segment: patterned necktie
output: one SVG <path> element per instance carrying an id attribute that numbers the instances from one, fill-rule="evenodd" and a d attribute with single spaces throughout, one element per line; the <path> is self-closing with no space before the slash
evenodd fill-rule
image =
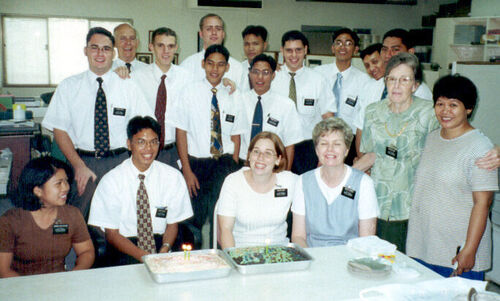
<path id="1" fill-rule="evenodd" d="M 138 247 L 143 250 L 150 253 L 156 253 L 156 250 L 154 237 L 149 203 L 146 188 L 144 183 L 145 175 L 141 174 L 138 175 L 140 182 L 139 187 L 137 193 L 137 197 L 136 201 L 137 207 L 137 231 Z"/>
<path id="2" fill-rule="evenodd" d="M 167 96 L 165 81 L 166 75 L 164 74 L 161 78 L 159 87 L 157 93 L 156 103 L 155 108 L 155 116 L 157 120 L 161 127 L 160 148 L 160 149 L 164 146 L 165 128 L 165 116 Z"/>
<path id="3" fill-rule="evenodd" d="M 219 110 L 217 98 L 216 96 L 217 90 L 216 88 L 212 88 L 211 90 L 213 94 L 211 105 L 211 118 L 212 122 L 211 133 L 211 143 L 210 152 L 214 158 L 218 158 L 222 155 L 223 151 L 221 131 L 220 111 Z"/>
<path id="4" fill-rule="evenodd" d="M 94 145 L 96 157 L 102 157 L 110 150 L 109 141 L 109 136 L 108 119 L 106 97 L 102 87 L 103 78 L 99 77 L 96 79 L 99 84 L 99 87 L 97 93 L 95 105 L 94 126 Z"/>
<path id="5" fill-rule="evenodd" d="M 131 73 L 131 64 L 129 63 L 127 63 L 125 64 L 127 68 L 129 73 Z"/>
<path id="6" fill-rule="evenodd" d="M 294 101 L 295 105 L 297 101 L 296 88 L 296 84 L 294 78 L 294 77 L 296 74 L 297 73 L 290 72 L 289 73 L 291 77 L 289 89 L 289 98 Z"/>
<path id="7" fill-rule="evenodd" d="M 258 101 L 255 107 L 252 124 L 251 137 L 251 141 L 258 133 L 262 132 L 263 123 L 262 125 L 263 117 L 263 111 L 261 101 L 261 96 L 258 96 Z"/>
<path id="8" fill-rule="evenodd" d="M 387 87 L 384 87 L 384 89 L 380 100 L 382 100 L 386 98 L 388 93 Z"/>
<path id="9" fill-rule="evenodd" d="M 336 100 L 337 112 L 338 115 L 340 111 L 340 105 L 341 101 L 340 96 L 341 98 L 342 80 L 343 76 L 342 75 L 339 71 L 337 74 L 337 78 L 333 88 L 333 92 L 335 96 Z"/>

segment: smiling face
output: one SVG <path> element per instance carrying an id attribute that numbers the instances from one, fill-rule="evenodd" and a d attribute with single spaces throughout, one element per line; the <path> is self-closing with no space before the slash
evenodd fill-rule
<path id="1" fill-rule="evenodd" d="M 467 117 L 473 111 L 470 109 L 466 109 L 464 105 L 460 100 L 441 96 L 437 100 L 434 107 L 435 113 L 438 120 L 441 126 L 444 131 L 449 131 L 460 132 L 470 127 Z"/>
<path id="2" fill-rule="evenodd" d="M 140 131 L 133 136 L 131 140 L 127 140 L 127 144 L 128 148 L 131 152 L 131 158 L 134 165 L 139 171 L 143 172 L 147 170 L 153 162 L 158 154 L 159 146 L 159 137 L 153 130 L 149 128 L 145 128 Z"/>
<path id="3" fill-rule="evenodd" d="M 51 178 L 41 186 L 42 187 L 37 186 L 33 189 L 33 193 L 38 197 L 44 208 L 49 208 L 57 206 L 62 206 L 66 204 L 67 198 L 68 193 L 70 188 L 67 177 L 66 172 L 62 169 L 58 169 Z"/>
<path id="4" fill-rule="evenodd" d="M 149 44 L 149 48 L 154 54 L 155 58 L 155 62 L 160 69 L 164 72 L 168 71 L 173 60 L 178 47 L 176 43 L 176 38 L 173 36 L 161 35 L 157 35 L 154 40 L 155 43 Z"/>
<path id="5" fill-rule="evenodd" d="M 127 63 L 131 62 L 135 59 L 136 55 L 136 51 L 138 47 L 138 42 L 135 30 L 131 27 L 127 25 L 123 25 L 115 31 L 115 35 L 116 47 L 118 51 L 118 57 Z"/>
<path id="6" fill-rule="evenodd" d="M 349 150 L 346 145 L 342 132 L 338 131 L 331 131 L 323 134 L 319 137 L 317 144 L 315 148 L 318 158 L 322 165 L 330 167 L 338 166 L 343 164 Z"/>
<path id="7" fill-rule="evenodd" d="M 391 57 L 399 53 L 403 52 L 407 52 L 414 53 L 414 48 L 408 49 L 407 46 L 402 43 L 402 39 L 398 37 L 386 37 L 383 41 L 383 45 L 381 51 L 381 55 L 385 63 L 387 63 Z"/>
<path id="8" fill-rule="evenodd" d="M 307 46 L 304 46 L 301 40 L 290 40 L 285 42 L 284 46 L 280 48 L 283 53 L 284 61 L 287 67 L 291 72 L 295 72 L 303 67 L 303 62 L 307 53 Z"/>
<path id="9" fill-rule="evenodd" d="M 222 44 L 225 36 L 224 28 L 222 20 L 217 17 L 211 16 L 213 17 L 208 17 L 204 20 L 203 25 L 199 33 L 200 38 L 203 40 L 203 45 L 204 49 L 205 49 L 212 45 L 217 44 Z"/>
<path id="10" fill-rule="evenodd" d="M 266 93 L 270 89 L 272 80 L 274 79 L 275 74 L 272 69 L 269 63 L 265 61 L 257 61 L 253 66 L 249 72 L 250 80 L 253 88 L 257 95 L 262 95 Z"/>
<path id="11" fill-rule="evenodd" d="M 265 42 L 262 38 L 262 37 L 254 35 L 255 34 L 248 34 L 244 37 L 243 41 L 244 43 L 243 47 L 245 55 L 247 58 L 249 62 L 258 55 L 263 53 L 265 49 L 267 46 L 267 42 Z"/>
<path id="12" fill-rule="evenodd" d="M 335 55 L 336 61 L 350 61 L 355 53 L 359 50 L 359 46 L 355 46 L 354 40 L 348 33 L 343 33 L 338 36 L 333 43 L 332 48 L 332 53 Z"/>
<path id="13" fill-rule="evenodd" d="M 89 69 L 96 74 L 100 76 L 104 74 L 110 70 L 112 65 L 114 54 L 114 50 L 112 42 L 110 38 L 102 34 L 94 34 L 89 41 L 84 49 L 84 54 L 87 56 L 89 64 Z"/>
<path id="14" fill-rule="evenodd" d="M 367 55 L 363 58 L 363 62 L 366 70 L 369 75 L 376 80 L 378 80 L 384 76 L 385 70 L 385 64 L 378 51 L 376 51 L 371 54 Z"/>
<path id="15" fill-rule="evenodd" d="M 205 59 L 207 60 L 202 61 L 202 68 L 205 68 L 206 77 L 210 84 L 215 87 L 220 83 L 225 73 L 229 70 L 229 65 L 226 60 L 224 56 L 220 53 L 212 53 Z"/>
<path id="16" fill-rule="evenodd" d="M 268 175 L 272 174 L 274 168 L 279 165 L 282 156 L 278 156 L 272 140 L 264 138 L 257 141 L 254 146 L 252 150 L 250 151 L 248 159 L 249 165 L 253 173 L 257 175 Z"/>
<path id="17" fill-rule="evenodd" d="M 386 78 L 386 84 L 388 92 L 388 96 L 391 102 L 398 104 L 405 103 L 411 101 L 412 93 L 416 92 L 417 86 L 415 81 L 414 74 L 412 68 L 405 64 L 401 64 L 391 70 L 389 74 Z"/>

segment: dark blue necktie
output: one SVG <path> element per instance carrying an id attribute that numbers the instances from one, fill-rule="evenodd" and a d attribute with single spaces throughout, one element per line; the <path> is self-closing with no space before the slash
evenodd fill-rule
<path id="1" fill-rule="evenodd" d="M 382 100 L 386 98 L 388 93 L 387 87 L 384 87 L 384 89 L 380 100 Z"/>
<path id="2" fill-rule="evenodd" d="M 255 107 L 252 124 L 251 137 L 251 141 L 258 133 L 262 132 L 263 111 L 262 108 L 261 100 L 261 96 L 258 96 L 258 101 Z"/>
<path id="3" fill-rule="evenodd" d="M 106 152 L 110 150 L 109 133 L 108 123 L 107 108 L 106 97 L 102 87 L 103 78 L 99 77 L 97 79 L 99 86 L 97 93 L 95 105 L 94 128 L 94 144 L 96 156 L 100 157 L 104 156 Z"/>

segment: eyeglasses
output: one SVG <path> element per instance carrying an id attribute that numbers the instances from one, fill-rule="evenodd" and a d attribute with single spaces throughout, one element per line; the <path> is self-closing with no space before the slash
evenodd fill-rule
<path id="1" fill-rule="evenodd" d="M 253 150 L 252 150 L 250 154 L 256 158 L 257 158 L 261 155 L 266 159 L 271 159 L 275 157 L 276 155 L 277 154 L 271 151 L 262 151 L 255 149 Z"/>
<path id="2" fill-rule="evenodd" d="M 350 47 L 354 45 L 354 42 L 350 40 L 344 41 L 339 40 L 335 40 L 334 43 L 335 46 L 338 47 L 344 46 L 346 47 Z"/>
<path id="3" fill-rule="evenodd" d="M 272 74 L 272 71 L 267 69 L 264 70 L 252 69 L 249 72 L 253 75 L 258 76 L 262 75 L 262 76 L 266 77 Z"/>
<path id="4" fill-rule="evenodd" d="M 93 44 L 87 47 L 92 51 L 90 52 L 95 52 L 102 51 L 100 52 L 110 53 L 113 49 L 113 47 L 109 46 L 98 47 L 100 46 Z"/>
<path id="5" fill-rule="evenodd" d="M 414 80 L 414 78 L 409 76 L 405 76 L 407 77 L 394 78 L 396 77 L 386 77 L 385 80 L 386 84 L 392 86 L 396 84 L 397 81 L 401 86 L 410 86 Z"/>
<path id="6" fill-rule="evenodd" d="M 160 143 L 159 139 L 155 138 L 157 139 L 155 139 L 148 141 L 147 141 L 143 139 L 139 139 L 134 142 L 138 147 L 142 149 L 146 147 L 148 145 L 153 148 L 156 147 L 158 147 Z"/>

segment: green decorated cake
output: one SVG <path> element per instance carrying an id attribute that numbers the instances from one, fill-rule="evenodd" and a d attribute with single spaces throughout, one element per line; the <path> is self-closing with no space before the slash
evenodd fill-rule
<path id="1" fill-rule="evenodd" d="M 259 246 L 257 247 L 253 247 L 237 248 L 230 251 L 229 250 L 229 254 L 234 261 L 239 265 L 245 265 L 268 264 L 292 262 L 302 261 L 309 260 L 296 249 L 292 247 L 280 246 Z"/>

